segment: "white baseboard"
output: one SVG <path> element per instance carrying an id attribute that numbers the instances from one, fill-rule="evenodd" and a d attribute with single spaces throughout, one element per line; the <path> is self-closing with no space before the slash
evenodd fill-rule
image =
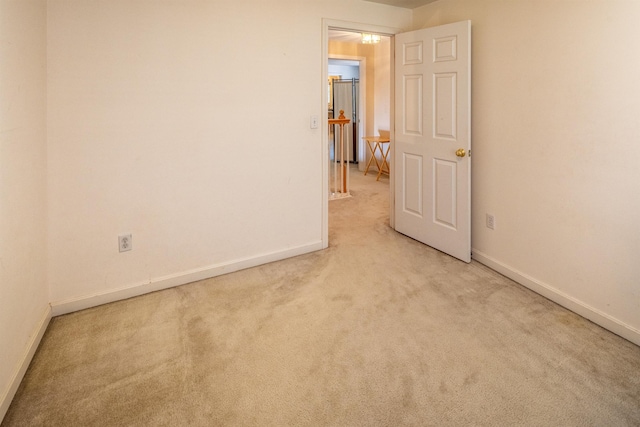
<path id="1" fill-rule="evenodd" d="M 183 272 L 168 276 L 153 279 L 149 281 L 107 291 L 51 303 L 53 317 L 133 297 L 206 279 L 252 267 L 324 249 L 322 240 L 305 245 L 289 249 L 231 261 L 224 263 Z"/>
<path id="2" fill-rule="evenodd" d="M 52 317 L 52 312 L 51 308 L 48 304 L 42 316 L 35 329 L 32 333 L 31 337 L 25 350 L 23 356 L 15 370 L 10 382 L 0 397 L 0 421 L 1 423 L 28 368 L 35 353 L 46 330 Z"/>
<path id="3" fill-rule="evenodd" d="M 508 266 L 477 250 L 472 249 L 472 258 L 520 284 L 558 304 L 574 312 L 608 330 L 622 337 L 635 344 L 640 346 L 640 331 L 597 309 L 588 305 L 581 301 L 551 286 L 529 276 Z"/>

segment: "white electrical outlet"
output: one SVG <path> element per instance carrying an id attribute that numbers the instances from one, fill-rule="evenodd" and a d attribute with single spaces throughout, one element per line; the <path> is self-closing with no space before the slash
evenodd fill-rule
<path id="1" fill-rule="evenodd" d="M 490 214 L 486 214 L 486 224 L 487 228 L 492 229 L 492 230 L 495 229 L 495 219 L 494 215 Z"/>
<path id="2" fill-rule="evenodd" d="M 119 252 L 123 252 L 132 250 L 132 234 L 128 234 L 118 235 Z"/>

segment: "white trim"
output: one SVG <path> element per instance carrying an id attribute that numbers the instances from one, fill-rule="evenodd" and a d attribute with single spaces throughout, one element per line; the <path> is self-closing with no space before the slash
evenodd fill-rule
<path id="1" fill-rule="evenodd" d="M 640 331 L 629 325 L 555 288 L 513 268 L 477 250 L 473 249 L 472 254 L 473 259 L 483 264 L 533 291 L 564 307 L 637 345 L 640 345 Z"/>
<path id="2" fill-rule="evenodd" d="M 249 258 L 238 259 L 224 263 L 191 270 L 123 287 L 117 289 L 69 299 L 51 303 L 53 317 L 101 305 L 142 295 L 153 292 L 178 286 L 230 273 L 264 264 L 289 258 L 323 249 L 321 242 L 314 242 L 309 244 L 285 250 L 273 252 Z"/>
<path id="3" fill-rule="evenodd" d="M 390 98 L 390 109 L 389 126 L 391 141 L 395 141 L 395 58 L 395 36 L 390 37 Z M 395 230 L 395 174 L 389 167 L 389 213 L 390 227 Z M 393 144 L 391 150 L 391 163 L 395 162 L 395 158 L 396 154 L 395 149 L 395 144 Z"/>
<path id="4" fill-rule="evenodd" d="M 329 170 L 328 123 L 328 111 L 326 99 L 326 94 L 328 78 L 328 37 L 329 25 L 327 19 L 322 19 L 322 37 L 321 50 L 322 48 L 321 59 L 322 66 L 321 75 L 321 105 L 320 109 L 321 113 L 321 173 L 321 204 L 322 208 L 321 217 L 321 234 L 322 248 L 325 249 L 329 246 L 328 232 L 329 234 L 328 217 L 329 195 Z"/>
<path id="5" fill-rule="evenodd" d="M 322 19 L 323 24 L 323 28 L 327 29 L 330 28 L 338 30 L 353 32 L 365 32 L 374 33 L 386 36 L 391 36 L 404 30 L 394 27 L 383 26 L 368 24 L 360 22 L 348 21 L 325 18 Z M 329 51 L 322 51 L 326 55 Z"/>
<path id="6" fill-rule="evenodd" d="M 51 306 L 47 305 L 41 318 L 31 336 L 22 358 L 13 375 L 7 387 L 0 397 L 0 422 L 2 421 L 19 387 L 47 328 L 52 317 L 52 311 Z"/>

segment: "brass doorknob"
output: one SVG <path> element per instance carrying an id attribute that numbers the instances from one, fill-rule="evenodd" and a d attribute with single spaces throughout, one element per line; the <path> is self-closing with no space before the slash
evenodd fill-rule
<path id="1" fill-rule="evenodd" d="M 463 149 L 461 148 L 456 151 L 456 156 L 461 157 L 465 157 L 466 153 L 467 152 Z"/>

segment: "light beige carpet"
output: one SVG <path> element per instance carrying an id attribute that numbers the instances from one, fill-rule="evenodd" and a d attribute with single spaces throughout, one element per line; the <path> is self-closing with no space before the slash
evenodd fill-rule
<path id="1" fill-rule="evenodd" d="M 41 345 L 2 425 L 98 426 L 157 425 L 284 426 L 458 426 L 462 425 L 601 426 L 640 426 L 640 348 L 533 293 L 477 263 L 467 265 L 392 231 L 388 225 L 388 179 L 352 174 L 353 198 L 330 202 L 330 249 L 319 252 L 52 319 Z"/>

